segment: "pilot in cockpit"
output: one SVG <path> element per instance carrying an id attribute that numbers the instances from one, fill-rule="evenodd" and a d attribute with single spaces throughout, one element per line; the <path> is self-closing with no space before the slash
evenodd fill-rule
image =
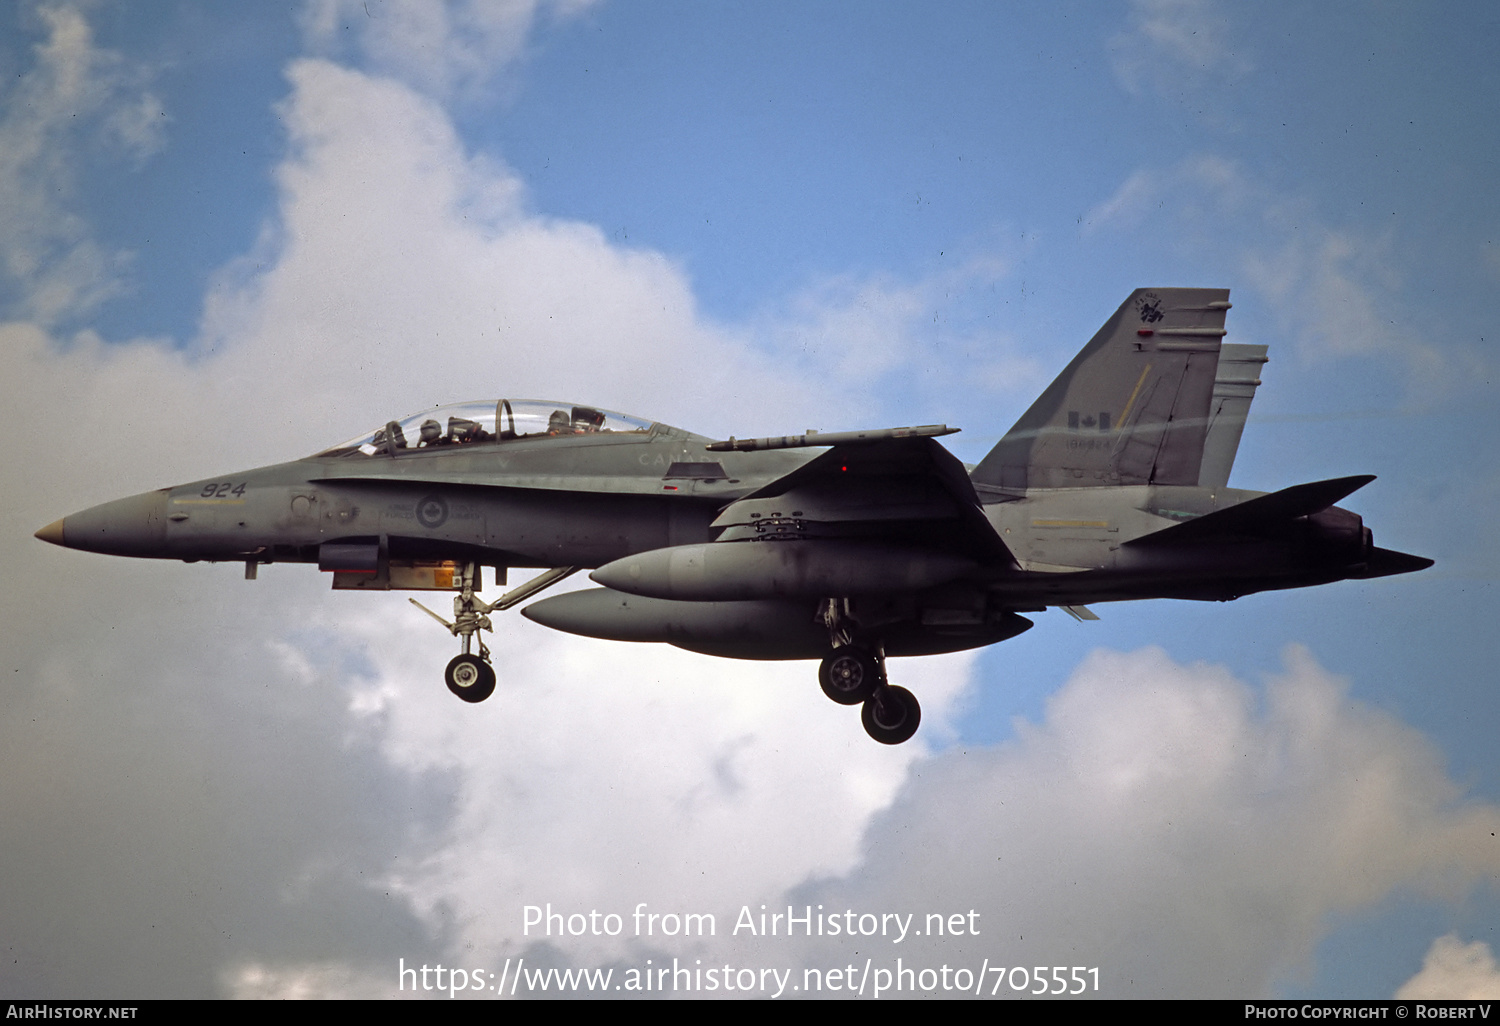
<path id="1" fill-rule="evenodd" d="M 572 426 L 574 433 L 583 434 L 595 433 L 601 431 L 605 420 L 605 415 L 600 411 L 585 407 L 573 407 Z"/>

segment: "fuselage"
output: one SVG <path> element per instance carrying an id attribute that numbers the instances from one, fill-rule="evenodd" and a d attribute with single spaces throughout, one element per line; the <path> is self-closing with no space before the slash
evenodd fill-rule
<path id="1" fill-rule="evenodd" d="M 111 554 L 192 561 L 301 562 L 355 575 L 345 586 L 383 586 L 360 577 L 385 564 L 472 560 L 502 572 L 509 568 L 570 566 L 593 569 L 633 555 L 713 543 L 722 533 L 713 523 L 723 509 L 810 461 L 815 451 L 709 452 L 707 438 L 657 423 L 625 431 L 533 435 L 366 451 L 349 444 L 308 458 L 174 486 L 93 507 L 43 529 L 67 547 Z M 883 585 L 866 571 L 847 592 L 901 606 L 897 618 L 955 633 L 962 626 L 980 627 L 1004 612 L 1158 597 L 1228 599 L 1255 591 L 1317 583 L 1352 575 L 1369 543 L 1353 514 L 1329 509 L 1357 525 L 1338 545 L 1319 538 L 1243 538 L 1236 543 L 1153 551 L 1126 544 L 1264 494 L 1240 489 L 1143 485 L 1117 488 L 1037 489 L 981 506 L 984 519 L 1012 558 L 965 564 L 941 579 Z M 849 565 L 848 543 L 820 542 L 817 524 L 802 524 L 789 508 L 780 519 L 811 532 L 759 544 L 804 546 L 798 553 L 824 551 L 834 565 Z M 940 560 L 951 546 L 919 524 L 899 550 L 874 542 L 868 554 L 925 552 Z M 801 622 L 804 607 L 825 596 L 772 591 L 738 594 L 729 589 L 708 597 L 723 602 L 781 599 L 797 605 L 786 621 Z M 626 627 L 617 636 L 647 637 Z"/>

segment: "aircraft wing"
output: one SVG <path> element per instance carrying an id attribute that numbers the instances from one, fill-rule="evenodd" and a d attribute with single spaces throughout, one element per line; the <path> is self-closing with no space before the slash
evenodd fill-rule
<path id="1" fill-rule="evenodd" d="M 827 452 L 725 507 L 712 526 L 723 530 L 719 541 L 800 538 L 834 539 L 943 552 L 988 564 L 1015 565 L 1012 555 L 981 512 L 979 500 L 963 464 L 930 436 L 937 430 L 897 429 L 833 445 Z M 799 444 L 819 445 L 814 435 Z M 849 434 L 824 437 L 823 445 L 835 437 L 850 439 Z"/>

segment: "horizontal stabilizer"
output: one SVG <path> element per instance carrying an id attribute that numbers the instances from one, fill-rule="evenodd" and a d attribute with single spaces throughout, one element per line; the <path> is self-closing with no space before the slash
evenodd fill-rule
<path id="1" fill-rule="evenodd" d="M 1374 475 L 1357 475 L 1348 477 L 1301 484 L 1268 494 L 1128 542 L 1129 546 L 1174 544 L 1227 536 L 1254 536 L 1274 533 L 1293 520 L 1318 513 L 1374 480 Z"/>
<path id="2" fill-rule="evenodd" d="M 1431 559 L 1389 549 L 1375 548 L 1370 551 L 1364 570 L 1349 574 L 1354 579 L 1368 579 L 1414 572 L 1428 568 L 1435 562 Z"/>

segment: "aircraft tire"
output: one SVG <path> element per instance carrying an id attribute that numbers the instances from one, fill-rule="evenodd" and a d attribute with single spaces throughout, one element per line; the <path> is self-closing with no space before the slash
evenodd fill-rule
<path id="1" fill-rule="evenodd" d="M 857 646 L 847 645 L 836 649 L 823 659 L 819 669 L 819 683 L 826 696 L 841 705 L 857 705 L 867 701 L 881 682 L 880 667 L 870 652 Z"/>
<path id="2" fill-rule="evenodd" d="M 893 745 L 902 743 L 910 739 L 919 727 L 921 715 L 919 703 L 911 692 L 898 686 L 885 685 L 864 702 L 862 713 L 863 726 L 872 739 L 882 744 Z"/>
<path id="3" fill-rule="evenodd" d="M 450 691 L 466 702 L 475 703 L 483 701 L 493 693 L 496 685 L 496 672 L 478 657 L 470 654 L 455 656 L 445 669 L 445 681 Z"/>

